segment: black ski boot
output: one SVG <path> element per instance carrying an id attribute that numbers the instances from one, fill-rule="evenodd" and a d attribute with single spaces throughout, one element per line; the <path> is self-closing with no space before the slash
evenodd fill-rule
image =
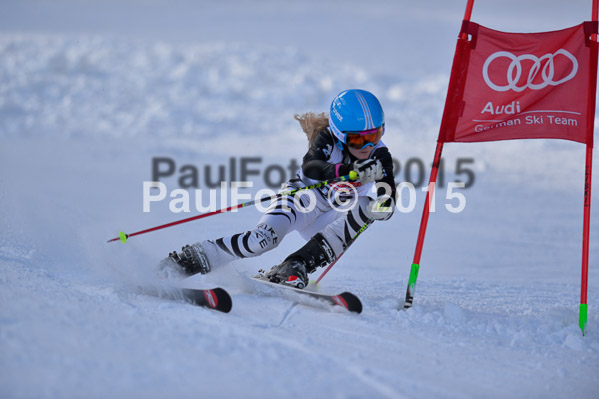
<path id="1" fill-rule="evenodd" d="M 301 289 L 303 289 L 308 283 L 307 271 L 304 260 L 300 258 L 291 258 L 287 257 L 282 263 L 271 268 L 271 270 L 264 275 L 272 282 L 288 285 Z"/>
<path id="2" fill-rule="evenodd" d="M 308 285 L 308 274 L 314 272 L 316 268 L 325 266 L 333 262 L 336 258 L 333 250 L 322 234 L 318 233 L 300 249 L 287 257 L 281 264 L 275 266 L 265 275 L 271 282 L 289 285 L 302 289 Z"/>
<path id="3" fill-rule="evenodd" d="M 199 273 L 204 274 L 208 273 L 211 269 L 211 267 L 205 252 L 200 243 L 195 243 L 197 244 L 183 246 L 181 254 L 174 251 L 169 254 L 169 258 L 182 268 L 185 274 L 189 276 Z"/>

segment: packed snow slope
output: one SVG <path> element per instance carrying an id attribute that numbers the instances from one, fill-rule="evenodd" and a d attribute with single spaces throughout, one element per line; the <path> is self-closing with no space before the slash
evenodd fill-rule
<path id="1" fill-rule="evenodd" d="M 444 184 L 438 191 L 425 243 L 414 308 L 401 311 L 425 195 L 421 188 L 428 176 L 447 85 L 451 55 L 463 4 L 453 2 L 436 13 L 439 37 L 450 27 L 449 50 L 438 51 L 436 64 L 428 51 L 414 49 L 410 54 L 428 66 L 420 70 L 394 70 L 393 63 L 408 68 L 411 61 L 387 54 L 386 67 L 371 67 L 343 49 L 304 46 L 301 37 L 313 44 L 312 34 L 285 30 L 285 19 L 298 14 L 306 24 L 312 14 L 297 5 L 277 6 L 264 0 L 255 7 L 237 0 L 223 29 L 208 17 L 192 36 L 186 16 L 162 37 L 147 25 L 128 27 L 126 18 L 140 3 L 83 6 L 65 0 L 55 7 L 41 1 L 27 14 L 20 2 L 0 4 L 0 9 L 21 17 L 23 24 L 1 23 L 0 40 L 0 396 L 8 398 L 136 397 L 359 398 L 594 398 L 599 389 L 599 276 L 598 206 L 592 209 L 587 336 L 577 328 L 580 281 L 584 147 L 574 142 L 537 140 L 445 146 Z M 224 314 L 145 294 L 151 289 L 165 292 L 173 282 L 156 278 L 158 260 L 185 244 L 251 229 L 261 215 L 257 208 L 248 208 L 132 238 L 126 244 L 105 242 L 122 231 L 131 232 L 195 215 L 197 202 L 207 205 L 212 185 L 241 178 L 244 162 L 252 187 L 239 190 L 247 196 L 278 185 L 301 160 L 308 144 L 292 114 L 309 111 L 324 112 L 335 94 L 351 86 L 370 90 L 379 97 L 386 111 L 386 143 L 397 162 L 396 181 L 416 183 L 414 191 L 403 189 L 401 207 L 390 221 L 373 224 L 320 283 L 321 292 L 351 291 L 362 299 L 365 311 L 359 316 L 321 305 L 298 304 L 256 289 L 246 278 L 279 262 L 304 242 L 293 232 L 275 250 L 259 258 L 240 261 L 182 283 L 191 287 L 224 286 L 233 297 L 233 311 Z M 427 12 L 400 2 L 379 2 L 369 15 L 359 4 L 339 12 L 348 21 L 415 21 Z M 269 28 L 256 23 L 243 42 L 242 11 L 280 13 L 280 42 L 264 39 Z M 171 176 L 160 178 L 168 190 L 166 200 L 151 202 L 149 212 L 143 211 L 143 182 L 152 180 L 154 163 L 162 173 L 169 167 L 166 158 L 176 165 Z M 190 211 L 167 196 L 189 182 L 189 172 L 198 170 L 197 188 L 188 188 Z M 449 196 L 448 181 L 469 181 L 462 212 L 450 212 L 460 201 Z M 231 201 L 231 188 L 214 191 L 217 206 Z M 155 21 L 168 7 L 159 1 L 148 4 Z M 102 15 L 115 15 L 116 35 L 102 24 Z M 101 18 L 88 28 L 79 26 L 95 10 Z M 215 6 L 207 16 L 225 16 L 225 6 Z M 220 37 L 218 33 L 237 22 L 238 29 Z M 338 3 L 318 2 L 329 12 Z M 60 17 L 67 8 L 75 18 Z M 539 20 L 521 16 L 513 22 Z M 327 21 L 323 13 L 312 21 Z M 471 173 L 459 173 L 458 164 Z"/>

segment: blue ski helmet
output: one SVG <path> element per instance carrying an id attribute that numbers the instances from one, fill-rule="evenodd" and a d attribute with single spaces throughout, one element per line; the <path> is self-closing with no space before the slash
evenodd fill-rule
<path id="1" fill-rule="evenodd" d="M 329 120 L 329 125 L 332 132 L 337 139 L 342 143 L 347 144 L 347 136 L 346 132 L 360 132 L 375 129 L 382 126 L 384 135 L 384 113 L 381 105 L 377 98 L 371 93 L 367 91 L 358 89 L 351 89 L 342 92 L 333 99 L 330 109 Z"/>

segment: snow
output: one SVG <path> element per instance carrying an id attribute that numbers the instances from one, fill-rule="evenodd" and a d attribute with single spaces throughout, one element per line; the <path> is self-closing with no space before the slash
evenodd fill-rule
<path id="1" fill-rule="evenodd" d="M 244 277 L 275 264 L 303 243 L 298 234 L 289 234 L 278 248 L 258 259 L 243 260 L 185 282 L 189 287 L 225 286 L 233 297 L 233 311 L 224 314 L 144 294 L 144 288 L 168 289 L 153 273 L 158 260 L 181 245 L 252 228 L 261 214 L 252 207 L 132 238 L 126 244 L 105 242 L 122 230 L 132 232 L 195 214 L 170 212 L 168 200 L 151 204 L 151 213 L 142 212 L 142 182 L 151 180 L 153 157 L 170 157 L 179 168 L 191 164 L 199 170 L 200 198 L 208 198 L 207 175 L 215 181 L 219 165 L 230 175 L 232 157 L 239 177 L 241 157 L 262 159 L 249 165 L 258 171 L 248 195 L 266 187 L 266 167 L 301 160 L 307 142 L 292 114 L 325 111 L 333 96 L 347 87 L 362 87 L 379 95 L 388 118 L 385 141 L 402 167 L 397 180 L 403 180 L 408 159 L 422 159 L 428 175 L 443 105 L 454 43 L 465 2 L 372 1 L 365 5 L 356 1 L 253 2 L 125 1 L 88 2 L 32 0 L 0 3 L 0 396 L 9 398 L 132 397 L 288 397 L 343 398 L 596 397 L 599 366 L 599 280 L 595 271 L 599 257 L 597 205 L 592 208 L 587 336 L 582 337 L 578 325 L 584 160 L 584 145 L 562 141 L 523 141 L 445 146 L 445 182 L 454 180 L 456 160 L 473 157 L 474 185 L 463 191 L 467 207 L 458 215 L 445 210 L 447 187 L 440 188 L 426 238 L 413 309 L 398 312 L 404 297 L 425 194 L 417 186 L 415 210 L 372 225 L 320 283 L 321 292 L 351 291 L 363 299 L 364 313 L 356 315 L 323 306 L 309 306 L 259 292 Z M 499 30 L 551 30 L 588 20 L 590 2 L 494 2 L 476 1 L 472 19 Z M 179 188 L 178 173 L 164 180 L 169 191 Z M 514 18 L 510 10 L 517 5 L 525 10 Z"/>

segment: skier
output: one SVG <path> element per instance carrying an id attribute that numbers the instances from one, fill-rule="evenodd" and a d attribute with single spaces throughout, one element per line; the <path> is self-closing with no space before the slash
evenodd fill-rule
<path id="1" fill-rule="evenodd" d="M 395 205 L 395 189 L 392 158 L 387 148 L 381 140 L 385 130 L 384 112 L 377 98 L 371 93 L 364 90 L 353 89 L 344 91 L 333 99 L 329 115 L 308 113 L 295 116 L 308 136 L 309 147 L 296 178 L 289 180 L 283 187 L 284 192 L 347 175 L 353 170 L 358 176 L 358 182 L 353 184 L 357 193 L 357 200 L 349 210 L 342 207 L 348 198 L 346 192 L 327 185 L 314 190 L 314 196 L 301 195 L 295 202 L 293 196 L 285 195 L 275 200 L 252 230 L 213 240 L 207 240 L 184 246 L 180 253 L 172 252 L 164 262 L 175 262 L 181 271 L 187 275 L 208 273 L 211 269 L 238 259 L 257 256 L 278 246 L 287 233 L 295 229 L 308 241 L 305 245 L 267 272 L 266 276 L 270 281 L 302 288 L 308 284 L 308 274 L 335 261 L 344 250 L 349 241 L 365 223 L 375 220 L 387 220 L 392 216 Z"/>

